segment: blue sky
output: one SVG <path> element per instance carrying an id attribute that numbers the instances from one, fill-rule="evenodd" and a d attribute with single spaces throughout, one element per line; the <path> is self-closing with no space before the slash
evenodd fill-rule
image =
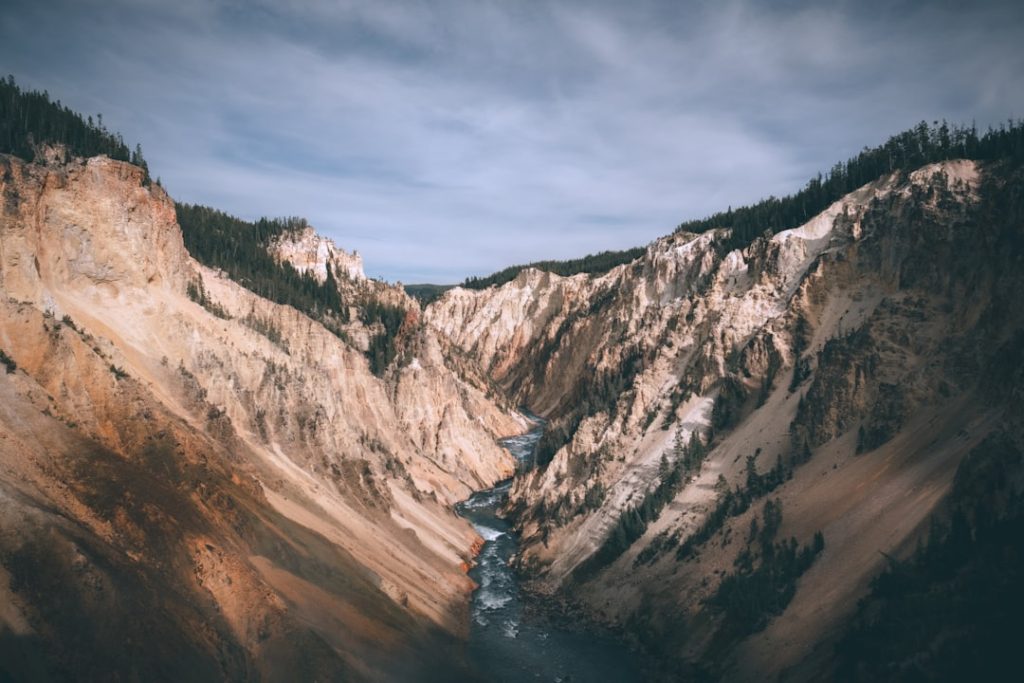
<path id="1" fill-rule="evenodd" d="M 240 216 L 301 215 L 344 248 L 361 251 L 369 275 L 407 282 L 454 282 L 520 262 L 643 245 L 687 219 L 798 189 L 812 175 L 921 120 L 946 119 L 985 126 L 1024 114 L 1024 3 L 978 2 L 596 2 L 511 0 L 447 2 L 196 0 L 6 0 L 0 10 L 0 69 L 86 113 L 102 112 L 107 126 L 142 144 L 151 169 L 178 200 L 208 204 Z"/>

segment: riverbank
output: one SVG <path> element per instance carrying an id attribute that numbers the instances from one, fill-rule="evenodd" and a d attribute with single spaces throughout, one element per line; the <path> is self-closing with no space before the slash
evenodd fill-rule
<path id="1" fill-rule="evenodd" d="M 558 602 L 524 591 L 510 561 L 518 547 L 518 538 L 509 522 L 499 516 L 513 482 L 509 479 L 490 489 L 479 492 L 456 507 L 457 512 L 471 522 L 485 541 L 469 574 L 478 585 L 472 596 L 468 657 L 483 680 L 516 683 L 522 681 L 564 681 L 626 682 L 643 680 L 638 656 L 621 641 L 570 622 Z M 501 442 L 517 458 L 520 473 L 533 467 L 535 450 L 545 425 L 539 420 L 533 430 Z"/>

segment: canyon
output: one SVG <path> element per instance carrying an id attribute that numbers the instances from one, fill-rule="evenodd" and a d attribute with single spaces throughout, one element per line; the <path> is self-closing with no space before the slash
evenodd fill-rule
<path id="1" fill-rule="evenodd" d="M 526 408 L 548 420 L 533 468 L 514 477 L 502 512 L 520 543 L 511 561 L 526 590 L 628 640 L 649 660 L 652 679 L 817 680 L 837 675 L 835 648 L 877 576 L 896 558 L 908 558 L 972 462 L 985 463 L 993 438 L 1020 455 L 1024 338 L 1020 169 L 961 158 L 890 173 L 847 194 L 807 223 L 736 246 L 727 228 L 671 234 L 648 245 L 641 257 L 603 273 L 566 276 L 525 268 L 512 281 L 480 290 L 455 287 L 424 308 L 397 286 L 364 277 L 361 260 L 306 227 L 276 236 L 269 253 L 298 272 L 336 285 L 348 311 L 339 328 L 259 295 L 188 253 L 172 199 L 136 166 L 104 157 L 76 158 L 54 148 L 36 162 L 0 155 L 0 396 L 0 658 L 13 678 L 191 680 L 470 680 L 482 676 L 465 655 L 474 582 L 468 574 L 484 541 L 455 505 L 512 477 L 517 461 L 498 441 L 530 429 Z M 738 612 L 725 591 L 790 556 L 795 566 L 769 606 Z M 381 327 L 360 314 L 375 305 L 403 310 L 393 359 L 377 374 L 366 356 Z M 1000 464 L 1013 484 L 1024 481 L 1018 459 Z"/>

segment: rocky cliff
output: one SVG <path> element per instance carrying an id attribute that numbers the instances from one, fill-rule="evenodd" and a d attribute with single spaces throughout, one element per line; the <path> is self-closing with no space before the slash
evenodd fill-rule
<path id="1" fill-rule="evenodd" d="M 884 177 L 849 194 L 802 227 L 760 237 L 744 249 L 732 249 L 728 230 L 673 235 L 652 243 L 642 257 L 596 278 L 524 271 L 511 283 L 481 291 L 451 290 L 426 310 L 427 323 L 478 362 L 510 395 L 551 420 L 538 469 L 515 484 L 509 510 L 524 534 L 519 566 L 533 577 L 532 589 L 564 595 L 591 616 L 621 627 L 651 652 L 675 663 L 732 679 L 764 680 L 786 671 L 799 678 L 818 678 L 829 672 L 832 644 L 887 557 L 906 555 L 948 492 L 959 462 L 992 432 L 1009 434 L 1021 444 L 1020 420 L 998 397 L 1013 390 L 1020 354 L 1024 315 L 1016 300 L 1023 294 L 1020 171 L 952 160 Z"/>
<path id="2" fill-rule="evenodd" d="M 9 669 L 24 677 L 175 679 L 378 679 L 418 675 L 441 662 L 457 667 L 456 643 L 466 627 L 465 611 L 472 584 L 464 573 L 480 538 L 451 511 L 452 503 L 511 474 L 512 460 L 494 438 L 522 431 L 523 420 L 488 397 L 487 383 L 464 362 L 447 358 L 436 333 L 421 324 L 414 304 L 402 326 L 402 354 L 380 379 L 372 374 L 361 350 L 292 308 L 271 303 L 191 259 L 184 247 L 173 204 L 159 186 L 148 186 L 138 168 L 101 157 L 38 166 L 6 155 L 0 158 L 0 343 L 4 362 L 0 377 L 0 647 Z M 349 280 L 363 279 L 358 261 L 305 234 L 278 255 L 314 269 L 327 262 Z M 187 294 L 197 280 L 202 282 L 203 307 Z M 406 299 L 399 290 L 379 295 Z"/>
<path id="3" fill-rule="evenodd" d="M 302 231 L 287 233 L 272 242 L 271 253 L 280 259 L 290 262 L 300 273 L 311 272 L 321 283 L 327 279 L 329 270 L 336 277 L 342 276 L 355 281 L 366 279 L 361 256 L 356 251 L 351 254 L 340 248 L 331 240 L 317 234 L 313 228 L 308 226 Z"/>

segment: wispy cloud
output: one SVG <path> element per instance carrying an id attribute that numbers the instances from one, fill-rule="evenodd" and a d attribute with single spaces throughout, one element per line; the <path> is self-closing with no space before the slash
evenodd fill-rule
<path id="1" fill-rule="evenodd" d="M 299 2 L 71 0 L 64 2 L 8 2 L 0 13 L 0 59 L 22 83 L 46 89 L 80 111 L 104 113 L 107 124 L 144 145 L 151 166 L 178 199 L 210 204 L 243 216 L 301 214 L 344 247 L 362 251 L 370 273 L 404 281 L 454 281 L 516 262 L 565 257 L 645 243 L 687 218 L 798 188 L 811 174 L 925 117 L 995 123 L 1024 109 L 1024 53 L 1018 45 L 1024 11 L 1015 3 L 946 3 L 558 2 Z"/>

